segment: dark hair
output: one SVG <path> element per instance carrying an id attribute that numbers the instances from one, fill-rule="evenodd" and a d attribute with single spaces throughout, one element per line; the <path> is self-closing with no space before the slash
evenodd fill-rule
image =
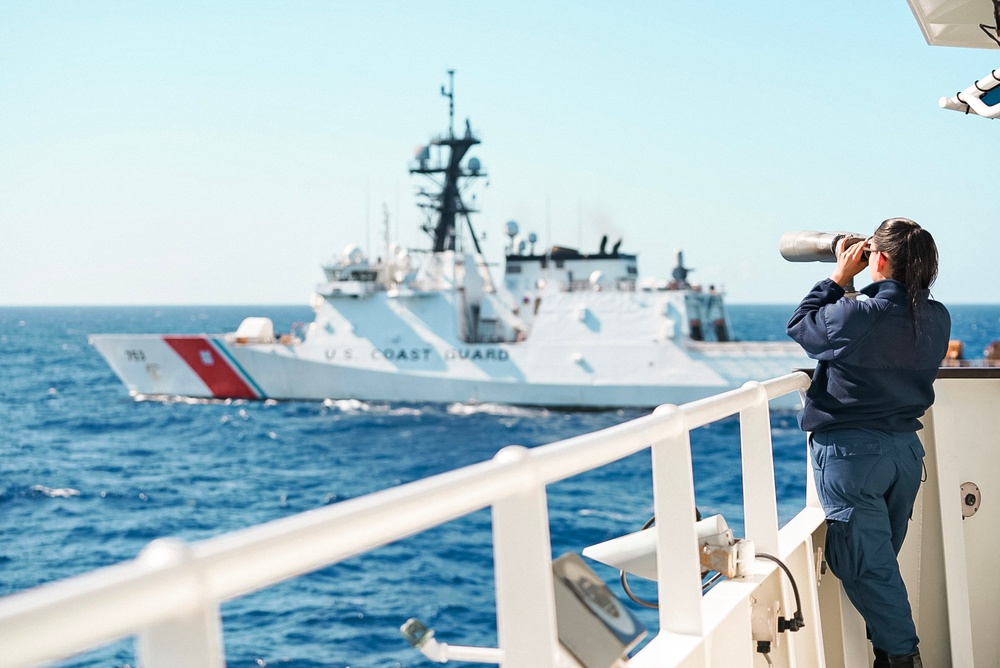
<path id="1" fill-rule="evenodd" d="M 915 334 L 919 333 L 919 310 L 927 298 L 927 291 L 936 279 L 938 270 L 938 252 L 932 235 L 910 219 L 902 218 L 891 218 L 882 222 L 873 235 L 874 247 L 888 255 L 892 269 L 892 278 L 905 285 L 912 316 Z"/>

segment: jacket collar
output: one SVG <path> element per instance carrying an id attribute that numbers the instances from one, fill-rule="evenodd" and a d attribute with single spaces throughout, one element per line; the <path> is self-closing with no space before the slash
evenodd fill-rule
<path id="1" fill-rule="evenodd" d="M 907 291 L 905 285 L 893 279 L 886 279 L 870 284 L 859 291 L 870 298 L 877 298 L 886 299 L 900 305 L 905 305 L 908 301 Z"/>

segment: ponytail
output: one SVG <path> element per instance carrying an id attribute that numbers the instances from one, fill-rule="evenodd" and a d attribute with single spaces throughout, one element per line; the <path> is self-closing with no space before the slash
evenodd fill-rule
<path id="1" fill-rule="evenodd" d="M 915 336 L 920 334 L 920 311 L 928 296 L 927 292 L 936 279 L 938 270 L 938 252 L 932 236 L 915 222 L 905 218 L 893 218 L 884 221 L 875 232 L 873 239 L 876 247 L 890 258 L 892 269 L 892 278 L 905 285 Z"/>

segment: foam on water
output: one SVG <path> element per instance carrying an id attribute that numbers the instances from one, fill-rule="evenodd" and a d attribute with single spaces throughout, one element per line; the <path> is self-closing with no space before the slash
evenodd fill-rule
<path id="1" fill-rule="evenodd" d="M 81 491 L 69 488 L 61 488 L 55 489 L 47 487 L 43 485 L 33 485 L 30 489 L 32 491 L 51 498 L 79 496 Z"/>
<path id="2" fill-rule="evenodd" d="M 447 406 L 447 412 L 452 415 L 468 415 L 481 414 L 510 417 L 544 418 L 549 416 L 549 411 L 543 408 L 525 407 L 491 403 L 454 403 Z"/>
<path id="3" fill-rule="evenodd" d="M 369 404 L 355 399 L 347 399 L 341 400 L 327 399 L 323 401 L 323 405 L 330 408 L 334 408 L 345 413 L 356 412 L 366 412 L 370 410 Z"/>
<path id="4" fill-rule="evenodd" d="M 380 403 L 367 402 L 354 399 L 339 400 L 327 399 L 322 402 L 322 406 L 347 414 L 368 413 L 392 416 L 416 416 L 421 415 L 424 409 L 418 405 L 395 405 Z"/>

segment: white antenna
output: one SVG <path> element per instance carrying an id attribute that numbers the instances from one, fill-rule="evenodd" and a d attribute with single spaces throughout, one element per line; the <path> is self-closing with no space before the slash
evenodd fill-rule
<path id="1" fill-rule="evenodd" d="M 384 257 L 387 261 L 389 257 L 390 237 L 390 218 L 388 205 L 383 202 L 383 229 Z"/>
<path id="2" fill-rule="evenodd" d="M 371 254 L 371 223 L 370 200 L 370 177 L 366 176 L 365 218 L 366 236 L 366 253 L 370 258 Z"/>
<path id="3" fill-rule="evenodd" d="M 577 219 L 578 234 L 577 247 L 582 249 L 582 198 L 578 198 L 578 221 Z"/>
<path id="4" fill-rule="evenodd" d="M 545 222 L 546 236 L 550 247 L 552 246 L 551 227 L 551 199 L 549 193 L 546 196 L 546 215 Z"/>
<path id="5" fill-rule="evenodd" d="M 452 69 L 448 70 L 449 80 L 449 87 L 447 92 L 443 84 L 441 87 L 441 94 L 444 96 L 449 98 L 449 137 L 454 137 L 453 127 L 454 107 L 454 87 L 453 83 L 455 70 Z"/>
<path id="6" fill-rule="evenodd" d="M 384 251 L 383 260 L 380 266 L 376 265 L 376 268 L 381 272 L 383 285 L 388 289 L 391 285 L 392 280 L 393 262 L 394 258 L 390 258 L 390 218 L 388 205 L 383 201 L 383 229 L 384 235 L 383 239 L 384 247 Z"/>

